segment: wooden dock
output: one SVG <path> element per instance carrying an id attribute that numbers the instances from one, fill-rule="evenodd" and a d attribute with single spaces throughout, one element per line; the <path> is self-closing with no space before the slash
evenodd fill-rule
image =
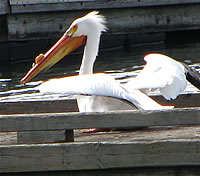
<path id="1" fill-rule="evenodd" d="M 29 134 L 27 138 L 30 142 L 24 142 L 24 144 L 6 145 L 4 144 L 0 145 L 1 162 L 0 169 L 1 173 L 23 172 L 56 171 L 69 171 L 92 170 L 103 170 L 106 174 L 106 169 L 133 168 L 141 167 L 141 173 L 144 173 L 142 168 L 147 167 L 154 167 L 154 169 L 161 167 L 178 167 L 182 168 L 190 166 L 195 167 L 199 167 L 200 161 L 200 108 L 191 108 L 187 109 L 178 109 L 167 111 L 130 111 L 118 112 L 96 113 L 58 113 L 36 114 L 1 115 L 0 121 L 1 125 L 0 129 L 2 136 L 6 134 L 8 135 L 8 131 L 18 131 L 19 136 Z M 32 141 L 31 145 L 30 132 L 35 133 L 35 139 L 40 138 L 41 134 L 45 135 L 45 132 L 63 130 L 67 132 L 72 129 L 78 129 L 96 127 L 100 128 L 141 127 L 151 126 L 151 128 L 129 132 L 114 132 L 98 133 L 83 136 L 79 130 L 75 135 L 75 142 L 69 142 L 59 141 L 52 143 L 45 143 L 41 141 Z"/>
<path id="2" fill-rule="evenodd" d="M 0 0 L 0 61 L 15 63 L 25 61 L 31 58 L 35 58 L 36 55 L 49 49 L 68 27 L 74 19 L 92 10 L 98 10 L 106 17 L 107 21 L 108 31 L 103 34 L 101 48 L 124 47 L 138 43 L 167 41 L 168 38 L 176 40 L 176 37 L 183 38 L 189 36 L 190 40 L 194 34 L 194 29 L 196 33 L 195 39 L 199 37 L 200 22 L 199 18 L 200 14 L 200 0 L 116 0 L 46 0 Z M 176 34 L 169 35 L 170 32 L 181 31 L 188 31 L 192 29 L 192 32 L 183 34 L 180 36 Z M 193 49 L 188 51 L 190 58 L 197 52 Z M 118 35 L 118 40 L 116 40 L 111 36 Z M 169 54 L 173 57 L 173 53 Z"/>
<path id="3" fill-rule="evenodd" d="M 200 14 L 200 0 L 141 0 L 106 0 L 102 1 L 96 0 L 44 0 L 1 0 L 0 5 L 0 41 L 6 41 L 25 40 L 57 37 L 67 29 L 72 20 L 92 10 L 98 10 L 107 17 L 109 31 L 108 34 L 114 34 L 132 32 L 147 32 L 170 31 L 200 29 L 200 22 L 199 18 Z"/>
<path id="4" fill-rule="evenodd" d="M 12 176 L 19 174 L 34 175 L 47 175 L 45 174 L 60 175 L 66 174 L 73 175 L 101 175 L 99 174 L 112 175 L 115 173 L 118 175 L 132 175 L 133 171 L 137 175 L 145 175 L 152 176 L 156 174 L 160 176 L 176 176 L 178 172 L 184 176 L 196 176 L 200 174 L 200 113 L 199 94 L 191 95 L 180 95 L 178 100 L 170 103 L 179 106 L 188 107 L 186 108 L 175 108 L 174 110 L 156 111 L 140 111 L 136 110 L 130 111 L 120 111 L 101 113 L 81 113 L 77 112 L 76 101 L 73 99 L 54 101 L 24 101 L 13 103 L 0 103 L 1 110 L 0 121 L 0 154 L 1 160 L 0 169 L 0 173 Z M 113 131 L 93 133 L 83 133 L 83 129 L 94 128 L 109 128 Z M 14 114 L 11 112 L 12 108 L 14 113 L 21 105 L 25 108 L 18 111 L 22 114 Z M 74 112 L 62 112 L 63 107 L 59 108 L 64 102 L 65 110 Z M 58 108 L 59 113 L 50 111 L 55 104 L 54 110 Z M 34 114 L 30 111 L 33 103 L 33 109 L 37 109 Z M 40 113 L 41 109 L 45 109 L 46 113 Z M 159 96 L 155 96 L 157 100 L 162 98 Z M 48 106 L 44 106 L 47 102 Z M 41 105 L 44 105 L 40 110 Z"/>
<path id="5" fill-rule="evenodd" d="M 79 113 L 75 99 L 44 100 L 20 100 L 0 102 L 0 175 L 13 176 L 56 176 L 69 175 L 88 176 L 92 175 L 119 176 L 194 176 L 200 176 L 200 93 L 190 94 L 185 93 L 170 103 L 159 96 L 151 97 L 162 104 L 175 105 L 176 109 L 161 111 L 120 111 L 100 113 Z M 119 42 L 123 45 L 127 43 L 127 34 L 137 36 L 138 34 L 145 35 L 145 40 L 165 40 L 167 32 L 187 30 L 200 30 L 200 0 L 84 0 L 0 0 L 0 49 L 1 60 L 5 59 L 11 61 L 33 57 L 51 45 L 49 39 L 56 40 L 67 28 L 73 19 L 92 10 L 98 10 L 107 17 L 109 31 L 104 35 L 106 40 L 110 40 L 112 34 L 122 36 Z M 107 132 L 89 133 L 82 133 L 86 128 L 108 128 L 113 130 Z M 42 48 L 39 44 L 37 51 L 32 52 L 33 47 L 42 42 Z M 196 49 L 189 52 L 196 53 Z"/>
<path id="6" fill-rule="evenodd" d="M 14 114 L 33 113 L 46 113 L 73 112 L 78 112 L 78 108 L 77 106 L 76 99 L 72 98 L 65 97 L 56 99 L 51 98 L 49 99 L 40 99 L 40 95 L 36 94 L 34 94 L 29 97 L 25 99 L 22 98 L 21 101 L 18 95 L 16 98 L 15 96 L 11 99 L 3 101 L 1 99 L 0 104 L 0 114 Z M 171 101 L 169 101 L 165 100 L 162 96 L 158 95 L 153 95 L 149 97 L 153 98 L 156 101 L 164 105 L 172 105 L 176 107 L 177 108 L 186 108 L 199 107 L 200 105 L 200 92 L 195 92 L 197 93 L 184 93 L 176 99 Z M 39 98 L 33 99 L 32 99 L 34 96 Z"/>

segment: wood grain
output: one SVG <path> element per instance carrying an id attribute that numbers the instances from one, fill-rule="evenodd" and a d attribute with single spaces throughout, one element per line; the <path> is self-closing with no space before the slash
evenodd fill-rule
<path id="1" fill-rule="evenodd" d="M 74 141 L 73 130 L 54 130 L 50 131 L 37 131 L 19 132 L 17 134 L 17 143 L 20 144 L 25 144 L 42 143 L 59 142 L 72 142 Z"/>
<path id="2" fill-rule="evenodd" d="M 11 114 L 30 113 L 46 113 L 51 112 L 55 113 L 64 112 L 77 112 L 78 110 L 77 103 L 75 99 L 66 99 L 64 100 L 43 100 L 17 101 L 17 100 L 13 102 L 0 102 L 0 114 Z"/>
<path id="3" fill-rule="evenodd" d="M 200 29 L 200 22 L 199 18 L 200 14 L 200 4 L 196 3 L 198 4 L 194 4 L 167 6 L 140 7 L 130 8 L 119 8 L 105 9 L 101 10 L 101 14 L 105 15 L 107 19 L 109 29 L 107 33 L 110 34 L 114 34 L 136 32 L 159 32 L 164 31 L 185 30 Z M 9 40 L 20 40 L 31 39 L 46 38 L 59 37 L 64 32 L 74 19 L 85 14 L 89 10 L 84 10 L 78 11 L 64 11 L 45 13 L 35 13 L 13 14 L 8 16 L 8 28 Z"/>
<path id="4" fill-rule="evenodd" d="M 0 15 L 5 15 L 9 13 L 10 12 L 10 8 L 8 0 L 1 0 L 0 3 Z"/>
<path id="5" fill-rule="evenodd" d="M 0 172 L 13 172 L 38 171 L 75 170 L 101 169 L 118 168 L 150 167 L 191 166 L 199 166 L 200 160 L 200 140 L 180 140 L 178 141 L 170 140 L 164 141 L 136 142 L 122 143 L 124 142 L 105 142 L 101 143 L 97 142 L 89 143 L 72 143 L 50 144 L 24 145 L 20 145 L 16 146 L 12 145 L 8 146 L 0 146 L 1 156 Z"/>
<path id="6" fill-rule="evenodd" d="M 6 115 L 0 115 L 0 131 L 22 131 L 59 130 L 66 129 L 66 130 L 70 129 L 93 128 L 104 128 L 131 127 L 152 126 L 175 125 L 200 125 L 200 108 L 191 108 L 185 109 L 180 108 L 180 109 L 167 110 L 161 111 L 117 111 L 113 112 L 91 113 L 81 113 L 77 112 L 71 113 L 55 113 L 33 114 Z"/>
<path id="7" fill-rule="evenodd" d="M 184 176 L 199 176 L 200 174 L 200 170 L 198 166 L 185 166 L 179 167 L 181 166 L 177 167 L 143 167 L 133 168 L 107 169 L 91 170 L 71 171 L 53 171 L 47 172 L 32 172 L 10 173 L 6 173 L 6 176 L 54 176 L 67 176 L 65 175 L 72 176 L 103 176 L 101 175 L 108 176 L 114 176 L 112 175 L 119 176 L 133 176 L 133 172 L 135 176 L 175 176 L 179 175 Z"/>
<path id="8" fill-rule="evenodd" d="M 0 104 L 0 114 L 8 114 L 37 113 L 48 113 L 69 112 L 77 112 L 78 110 L 77 103 L 75 99 L 67 99 L 47 100 L 43 100 L 37 99 L 32 101 L 30 96 L 30 100 L 17 100 L 19 99 L 12 97 L 14 98 L 7 101 L 1 101 Z M 163 98 L 163 97 L 158 95 L 150 96 L 152 98 L 156 101 L 163 105 L 172 105 L 176 107 L 174 108 L 181 108 L 196 107 L 200 107 L 200 94 L 198 93 L 194 93 L 190 94 L 184 93 L 186 94 L 181 94 L 176 100 L 168 101 Z"/>
<path id="9" fill-rule="evenodd" d="M 103 9 L 113 8 L 142 7 L 151 6 L 172 5 L 192 4 L 196 4 L 200 2 L 199 0 L 181 0 L 183 1 L 177 0 L 144 0 L 140 1 L 136 0 L 116 0 L 118 1 L 112 0 L 106 0 L 102 1 L 96 0 L 81 0 L 83 1 L 75 0 L 45 0 L 47 1 L 41 0 L 9 0 L 12 10 L 13 13 L 17 13 L 44 12 L 58 11 L 73 10 L 82 10 Z"/>

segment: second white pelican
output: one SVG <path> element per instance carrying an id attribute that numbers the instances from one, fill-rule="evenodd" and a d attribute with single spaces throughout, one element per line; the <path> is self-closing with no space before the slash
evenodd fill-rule
<path id="1" fill-rule="evenodd" d="M 118 100 L 110 98 L 108 97 L 112 97 L 125 100 L 130 102 L 136 106 L 139 109 L 147 110 L 173 108 L 170 106 L 163 106 L 159 104 L 140 91 L 155 88 L 159 88 L 162 95 L 168 99 L 174 99 L 179 93 L 185 89 L 187 83 L 186 79 L 184 66 L 178 62 L 166 56 L 159 54 L 150 54 L 145 57 L 147 64 L 139 76 L 124 85 L 121 85 L 115 82 L 115 80 L 108 75 L 102 74 L 93 74 L 93 66 L 98 52 L 101 33 L 106 31 L 105 18 L 96 11 L 93 11 L 82 17 L 75 20 L 57 43 L 45 54 L 41 54 L 36 58 L 32 68 L 20 82 L 24 83 L 28 82 L 40 72 L 49 68 L 75 49 L 83 44 L 85 45 L 83 57 L 80 69 L 79 76 L 54 79 L 45 82 L 38 87 L 41 92 L 46 93 L 57 93 L 80 94 L 77 99 L 79 110 L 82 112 L 91 112 L 115 110 L 122 110 L 133 109 L 133 107 L 128 104 Z M 82 96 L 84 95 L 95 95 L 93 96 Z M 99 95 L 101 96 L 94 96 Z"/>

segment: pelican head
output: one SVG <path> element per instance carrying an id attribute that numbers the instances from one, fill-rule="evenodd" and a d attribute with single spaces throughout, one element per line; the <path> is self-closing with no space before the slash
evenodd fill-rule
<path id="1" fill-rule="evenodd" d="M 100 32 L 104 32 L 106 31 L 106 27 L 105 25 L 106 21 L 104 17 L 104 16 L 101 15 L 100 16 L 98 11 L 92 11 L 86 15 L 77 19 L 73 22 L 65 33 L 65 35 L 68 35 L 72 37 L 88 36 L 92 36 L 89 34 L 94 33 L 98 35 L 102 33 Z"/>
<path id="2" fill-rule="evenodd" d="M 32 67 L 25 76 L 21 79 L 21 83 L 25 84 L 25 83 L 29 81 L 37 75 L 42 71 L 47 70 L 59 61 L 65 56 L 72 52 L 74 50 L 82 45 L 85 45 L 85 48 L 84 57 L 93 58 L 89 60 L 95 60 L 98 50 L 99 41 L 101 33 L 107 30 L 106 29 L 105 23 L 106 23 L 105 19 L 101 14 L 100 16 L 98 11 L 94 11 L 89 13 L 84 16 L 74 20 L 70 26 L 64 34 L 56 43 L 53 47 L 44 54 L 41 54 L 35 58 L 35 62 Z M 90 49 L 90 53 L 86 51 L 86 47 Z"/>

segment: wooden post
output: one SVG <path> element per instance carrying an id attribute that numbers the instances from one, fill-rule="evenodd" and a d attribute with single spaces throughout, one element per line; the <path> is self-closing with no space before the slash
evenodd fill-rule
<path id="1" fill-rule="evenodd" d="M 44 143 L 61 142 L 73 142 L 74 140 L 74 135 L 73 130 L 53 130 L 51 131 L 34 131 L 18 132 L 17 135 L 17 143 L 20 144 L 25 144 Z"/>
<path id="2" fill-rule="evenodd" d="M 72 130 L 65 130 L 65 142 L 74 142 L 74 131 Z"/>
<path id="3" fill-rule="evenodd" d="M 0 15 L 4 15 L 9 13 L 10 9 L 9 10 L 9 5 L 8 0 L 1 0 L 0 3 Z"/>

